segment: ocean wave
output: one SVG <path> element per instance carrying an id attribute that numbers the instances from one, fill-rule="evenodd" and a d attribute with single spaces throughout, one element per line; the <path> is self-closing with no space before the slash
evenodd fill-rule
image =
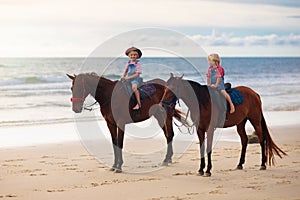
<path id="1" fill-rule="evenodd" d="M 34 90 L 24 90 L 24 87 L 22 91 L 22 89 L 14 90 L 9 90 L 9 92 L 6 90 L 1 90 L 6 92 L 4 93 L 0 93 L 0 97 L 9 98 L 15 98 L 22 97 L 20 98 L 31 97 L 43 96 L 46 98 L 50 96 L 55 97 L 62 96 L 66 96 L 68 97 L 72 95 L 71 90 L 67 89 L 68 90 L 64 89 L 53 90 L 55 89 L 47 90 L 36 89 Z"/>
<path id="2" fill-rule="evenodd" d="M 120 74 L 108 74 L 103 76 L 107 77 L 106 78 L 113 80 L 118 80 L 122 77 L 121 76 Z"/>
<path id="3" fill-rule="evenodd" d="M 24 84 L 33 84 L 50 83 L 60 83 L 70 81 L 65 77 L 42 77 L 30 76 L 28 77 L 22 77 L 6 79 L 0 80 L 0 86 L 21 85 Z"/>
<path id="4" fill-rule="evenodd" d="M 71 84 L 69 80 L 68 82 L 58 82 L 48 83 L 30 84 L 19 84 L 1 85 L 0 83 L 0 89 L 1 91 L 5 91 L 10 93 L 15 92 L 28 92 L 33 91 L 38 92 L 39 90 L 42 91 L 46 91 L 50 92 L 53 91 L 57 91 L 61 90 L 61 91 L 65 90 L 66 91 L 70 91 Z"/>
<path id="5" fill-rule="evenodd" d="M 19 110 L 30 109 L 47 108 L 47 107 L 50 108 L 59 107 L 68 108 L 71 106 L 67 98 L 65 102 L 41 102 L 23 103 L 15 104 L 17 103 L 12 104 L 0 105 L 1 112 L 2 111 L 9 110 L 11 111 L 12 109 Z"/>

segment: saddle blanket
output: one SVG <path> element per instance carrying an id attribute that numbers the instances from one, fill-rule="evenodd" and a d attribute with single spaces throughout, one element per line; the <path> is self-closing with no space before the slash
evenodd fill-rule
<path id="1" fill-rule="evenodd" d="M 140 96 L 141 100 L 151 97 L 156 91 L 156 90 L 155 86 L 151 83 L 144 83 L 143 85 L 138 88 L 139 92 L 140 92 Z"/>
<path id="2" fill-rule="evenodd" d="M 233 89 L 232 87 L 230 92 L 227 92 L 231 98 L 232 101 L 234 105 L 238 105 L 243 103 L 244 99 L 243 95 L 238 90 L 234 88 Z"/>

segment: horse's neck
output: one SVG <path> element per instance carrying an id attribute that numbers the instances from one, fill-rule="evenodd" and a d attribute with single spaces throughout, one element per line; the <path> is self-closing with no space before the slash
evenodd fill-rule
<path id="1" fill-rule="evenodd" d="M 195 82 L 183 81 L 182 95 L 181 98 L 190 109 L 191 110 L 195 110 L 199 109 L 202 105 L 206 105 L 210 102 L 208 97 L 209 97 L 208 93 L 207 88 L 206 86 L 203 86 L 198 83 Z"/>
<path id="2" fill-rule="evenodd" d="M 95 100 L 99 102 L 100 106 L 105 104 L 111 101 L 111 98 L 114 87 L 114 82 L 110 80 L 103 77 L 99 77 L 96 86 L 96 92 L 94 96 Z"/>

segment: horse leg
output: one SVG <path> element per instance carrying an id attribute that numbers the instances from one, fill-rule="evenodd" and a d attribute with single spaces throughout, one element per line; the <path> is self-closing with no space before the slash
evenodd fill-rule
<path id="1" fill-rule="evenodd" d="M 156 107 L 152 115 L 156 118 L 160 127 L 162 128 L 167 141 L 167 152 L 165 158 L 162 163 L 163 166 L 167 166 L 170 163 L 172 163 L 173 150 L 173 146 L 172 145 L 174 133 L 173 131 L 172 120 L 172 116 L 171 114 L 166 112 L 164 108 L 160 106 L 161 107 Z"/>
<path id="2" fill-rule="evenodd" d="M 205 161 L 205 155 L 204 157 L 205 151 L 205 145 L 204 141 L 205 131 L 203 129 L 199 128 L 198 129 L 197 134 L 198 136 L 200 148 L 200 160 L 201 158 L 200 166 L 200 170 L 199 168 L 198 173 L 200 176 L 204 175 Z"/>
<path id="3" fill-rule="evenodd" d="M 211 163 L 212 148 L 213 136 L 214 132 L 214 128 L 211 128 L 211 126 L 207 132 L 207 154 L 208 160 L 207 169 L 205 173 L 205 176 L 211 176 L 212 162 Z"/>
<path id="4" fill-rule="evenodd" d="M 164 166 L 168 166 L 167 165 L 172 163 L 173 149 L 172 142 L 172 138 L 170 142 L 168 140 L 167 148 L 167 152 L 164 160 L 163 161 L 162 165 Z"/>
<path id="5" fill-rule="evenodd" d="M 111 171 L 115 171 L 115 170 L 117 166 L 118 159 L 117 144 L 117 126 L 114 124 L 107 122 L 107 125 L 111 134 L 112 141 L 114 154 L 114 163 L 111 169 L 109 170 Z"/>
<path id="6" fill-rule="evenodd" d="M 115 172 L 117 173 L 121 173 L 122 171 L 123 159 L 122 152 L 123 146 L 124 134 L 124 130 L 125 126 L 125 125 L 121 127 L 123 128 L 118 127 L 118 131 L 117 144 L 116 150 L 118 159 L 117 161 L 116 168 Z"/>
<path id="7" fill-rule="evenodd" d="M 253 120 L 249 119 L 249 120 L 253 126 L 255 130 L 255 132 L 259 139 L 261 148 L 261 155 L 262 153 L 261 161 L 261 165 L 260 170 L 266 170 L 266 145 L 265 147 L 266 138 L 264 134 L 263 133 L 261 123 L 260 121 L 262 121 L 257 119 Z"/>
<path id="8" fill-rule="evenodd" d="M 247 121 L 247 119 L 244 119 L 242 122 L 237 125 L 237 131 L 240 137 L 242 145 L 242 148 L 240 160 L 238 166 L 237 164 L 237 169 L 243 169 L 243 164 L 245 163 L 245 159 L 246 151 L 248 143 L 248 139 L 245 129 L 245 125 Z"/>
<path id="9" fill-rule="evenodd" d="M 165 136 L 167 140 L 167 152 L 162 164 L 163 166 L 167 166 L 168 164 L 172 163 L 173 150 L 173 146 L 172 145 L 174 133 L 173 130 L 172 122 L 172 118 L 168 118 L 166 124 L 165 122 L 165 126 L 163 128 L 165 135 Z"/>

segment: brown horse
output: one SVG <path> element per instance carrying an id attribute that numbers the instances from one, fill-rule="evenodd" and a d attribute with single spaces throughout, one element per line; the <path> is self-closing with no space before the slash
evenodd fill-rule
<path id="1" fill-rule="evenodd" d="M 89 74 L 81 74 L 72 76 L 67 74 L 67 75 L 72 81 L 72 99 L 71 97 L 72 105 L 72 110 L 76 113 L 80 113 L 83 108 L 83 103 L 89 94 L 99 103 L 102 115 L 106 121 L 108 127 L 111 135 L 113 145 L 114 157 L 114 163 L 111 170 L 118 173 L 122 171 L 123 158 L 122 154 L 125 124 L 144 121 L 153 115 L 157 119 L 160 126 L 164 131 L 168 144 L 167 153 L 163 162 L 164 166 L 171 162 L 171 158 L 173 154 L 172 144 L 173 134 L 167 134 L 169 133 L 173 133 L 172 123 L 168 123 L 163 119 L 172 119 L 172 116 L 168 117 L 163 114 L 167 113 L 158 105 L 161 99 L 165 89 L 165 81 L 159 79 L 155 79 L 148 82 L 152 83 L 155 86 L 156 90 L 155 94 L 149 98 L 144 99 L 142 103 L 142 108 L 138 111 L 133 111 L 132 109 L 135 104 L 130 98 L 127 90 L 126 90 L 122 81 L 112 81 L 104 77 L 100 77 L 94 73 Z"/>
<path id="2" fill-rule="evenodd" d="M 215 129 L 218 125 L 218 119 L 219 111 L 216 107 L 211 99 L 209 88 L 205 85 L 200 85 L 199 83 L 189 80 L 183 80 L 182 77 L 174 77 L 171 72 L 171 76 L 167 82 L 166 88 L 161 102 L 166 106 L 163 107 L 174 108 L 175 104 L 170 102 L 176 102 L 176 98 L 181 98 L 189 108 L 191 112 L 191 118 L 196 128 L 200 144 L 200 150 L 201 162 L 199 171 L 199 175 L 204 175 L 205 162 L 204 153 L 205 146 L 204 142 L 205 138 L 205 131 L 207 134 L 207 150 L 208 164 L 205 176 L 211 176 L 211 170 L 212 166 L 211 159 L 213 134 Z M 273 141 L 267 127 L 262 111 L 262 104 L 259 95 L 251 89 L 243 86 L 235 87 L 244 96 L 244 101 L 242 104 L 236 105 L 236 111 L 232 114 L 228 114 L 228 120 L 223 124 L 223 128 L 235 126 L 237 127 L 237 131 L 241 139 L 242 147 L 241 156 L 236 169 L 242 169 L 245 161 L 245 157 L 248 140 L 245 129 L 245 125 L 248 119 L 256 131 L 255 132 L 259 139 L 261 147 L 261 152 L 262 156 L 261 163 L 261 170 L 266 170 L 266 161 L 268 165 L 274 164 L 274 153 L 281 158 L 287 154 L 279 148 Z"/>

